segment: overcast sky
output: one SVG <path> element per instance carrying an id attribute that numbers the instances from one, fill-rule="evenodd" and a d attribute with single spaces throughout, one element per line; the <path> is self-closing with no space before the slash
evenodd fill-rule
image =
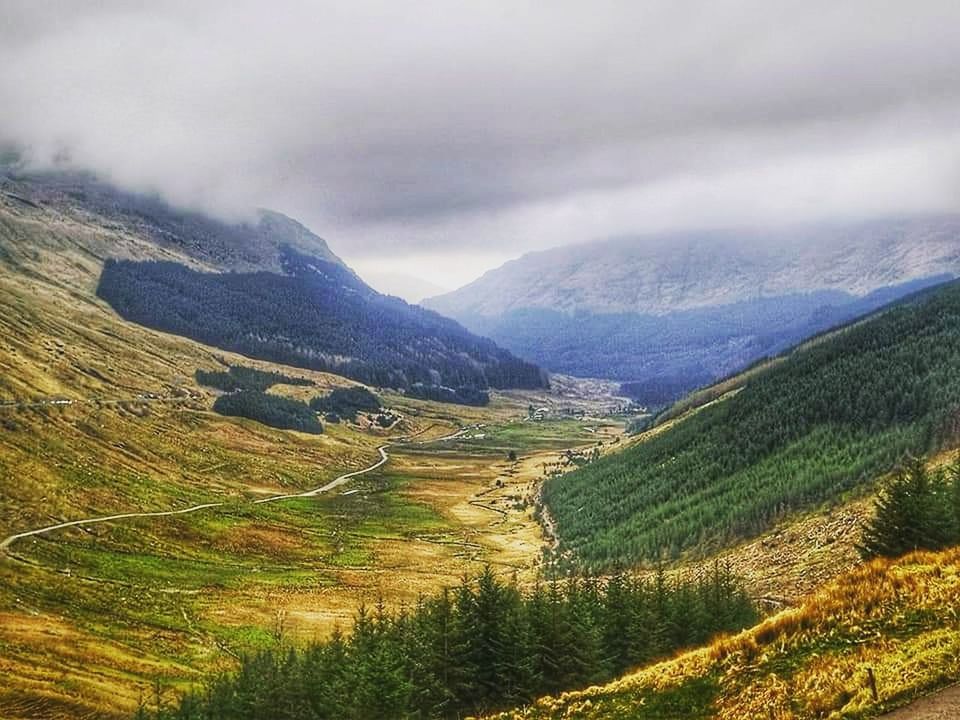
<path id="1" fill-rule="evenodd" d="M 525 251 L 604 237 L 686 227 L 771 223 L 960 208 L 960 1 L 911 0 L 642 2 L 476 0 L 472 2 L 244 2 L 240 0 L 120 2 L 0 0 L 0 138 L 28 146 L 37 163 L 59 153 L 128 187 L 158 191 L 174 202 L 237 217 L 258 206 L 272 207 L 303 220 L 363 275 L 408 274 L 451 289 Z"/>

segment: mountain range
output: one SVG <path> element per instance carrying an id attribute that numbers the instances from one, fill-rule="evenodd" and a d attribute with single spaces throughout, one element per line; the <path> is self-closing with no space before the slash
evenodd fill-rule
<path id="1" fill-rule="evenodd" d="M 780 228 L 690 232 L 614 239 L 529 254 L 508 263 L 455 292 L 426 300 L 425 304 L 551 371 L 619 380 L 638 399 L 652 405 L 664 404 L 689 390 L 730 374 L 761 357 L 777 354 L 804 338 L 870 311 L 898 297 L 954 277 L 960 270 L 960 215 L 940 215 Z"/>

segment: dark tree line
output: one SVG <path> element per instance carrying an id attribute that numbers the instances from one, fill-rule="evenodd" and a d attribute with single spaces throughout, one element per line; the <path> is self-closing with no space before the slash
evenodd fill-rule
<path id="1" fill-rule="evenodd" d="M 380 399 L 373 393 L 366 388 L 359 386 L 354 386 L 346 388 L 336 388 L 326 395 L 313 398 L 309 405 L 312 410 L 323 413 L 333 413 L 340 417 L 352 420 L 356 418 L 357 413 L 361 411 L 371 413 L 378 412 L 383 407 Z"/>
<path id="2" fill-rule="evenodd" d="M 234 392 L 240 390 L 250 390 L 260 392 L 264 392 L 274 385 L 279 384 L 302 386 L 311 386 L 315 384 L 312 380 L 288 376 L 281 373 L 240 366 L 229 366 L 226 371 L 206 371 L 198 369 L 195 373 L 195 379 L 199 384 L 229 392 Z"/>
<path id="3" fill-rule="evenodd" d="M 895 467 L 907 453 L 920 454 L 956 446 L 960 439 L 960 284 L 953 283 L 812 344 L 751 379 L 737 395 L 704 409 L 645 442 L 547 482 L 543 495 L 557 524 L 563 553 L 591 570 L 627 565 L 695 549 L 700 553 L 761 532 L 786 513 L 822 502 Z"/>
<path id="4" fill-rule="evenodd" d="M 524 595 L 515 585 L 499 582 L 488 568 L 474 583 L 467 583 L 395 614 L 361 607 L 349 636 L 336 631 L 330 640 L 301 649 L 285 648 L 260 652 L 243 659 L 238 671 L 215 678 L 204 691 L 188 696 L 166 716 L 189 720 L 312 720 L 457 718 L 523 704 L 539 696 L 609 680 L 631 667 L 708 640 L 713 634 L 740 629 L 756 621 L 756 609 L 730 572 L 718 567 L 695 580 L 669 580 L 661 573 L 646 581 L 616 575 L 603 583 L 591 579 L 540 584 Z"/>
<path id="5" fill-rule="evenodd" d="M 477 406 L 486 406 L 489 402 L 489 395 L 486 391 L 472 387 L 461 386 L 456 388 L 451 388 L 438 385 L 415 383 L 406 390 L 406 396 L 414 398 L 449 403 Z"/>
<path id="6" fill-rule="evenodd" d="M 537 367 L 514 356 L 487 339 L 473 335 L 457 323 L 425 309 L 375 292 L 343 265 L 303 255 L 286 246 L 282 250 L 284 274 L 265 272 L 241 273 L 202 273 L 173 262 L 106 261 L 97 291 L 125 319 L 250 356 L 291 365 L 341 374 L 372 386 L 406 388 L 416 383 L 481 389 L 514 387 L 535 388 L 546 386 L 546 375 Z"/>
<path id="7" fill-rule="evenodd" d="M 248 418 L 278 429 L 289 429 L 314 434 L 323 433 L 323 427 L 314 411 L 305 403 L 286 397 L 249 390 L 241 390 L 218 397 L 214 402 L 213 410 L 222 415 Z"/>
<path id="8" fill-rule="evenodd" d="M 880 491 L 875 506 L 875 514 L 864 528 L 860 547 L 861 553 L 866 558 L 878 556 L 895 557 L 914 550 L 938 550 L 960 543 L 960 459 L 956 460 L 948 467 L 928 470 L 921 458 L 912 458 L 895 472 L 892 478 Z"/>

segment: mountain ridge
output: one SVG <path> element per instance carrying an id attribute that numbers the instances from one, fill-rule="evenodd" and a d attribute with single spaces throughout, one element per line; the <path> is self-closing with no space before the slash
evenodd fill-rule
<path id="1" fill-rule="evenodd" d="M 432 311 L 374 291 L 330 249 L 326 242 L 297 221 L 272 211 L 259 210 L 256 222 L 230 223 L 199 212 L 175 207 L 159 197 L 120 190 L 90 174 L 74 172 L 24 173 L 0 170 L 0 195 L 25 218 L 81 223 L 89 234 L 70 240 L 81 245 L 102 265 L 96 293 L 124 318 L 155 329 L 171 332 L 251 357 L 336 373 L 378 386 L 406 389 L 423 386 L 450 389 L 450 397 L 474 397 L 467 390 L 514 387 L 537 388 L 547 386 L 546 376 L 538 367 L 515 357 L 489 340 L 472 334 L 455 321 Z M 0 247 L 0 252 L 31 251 L 26 243 L 20 248 L 13 231 Z"/>
<path id="2" fill-rule="evenodd" d="M 794 226 L 776 230 L 724 230 L 667 234 L 640 238 L 622 238 L 530 254 L 509 263 L 454 293 L 425 301 L 425 305 L 457 319 L 467 327 L 552 372 L 617 380 L 625 384 L 622 391 L 648 407 L 658 407 L 820 332 L 871 312 L 888 302 L 960 275 L 960 215 L 932 215 L 851 223 Z"/>
<path id="3" fill-rule="evenodd" d="M 944 262 L 960 271 L 960 214 L 937 214 L 843 223 L 787 226 L 781 229 L 739 229 L 679 232 L 654 235 L 619 237 L 529 253 L 509 262 L 456 291 L 427 299 L 425 305 L 454 316 L 499 315 L 512 309 L 536 307 L 565 311 L 584 310 L 596 313 L 635 312 L 658 314 L 804 291 L 835 289 L 861 296 L 880 287 L 943 272 Z M 646 276 L 631 277 L 641 265 L 650 265 Z M 766 273 L 750 281 L 746 271 L 752 269 Z M 730 282 L 731 276 L 745 278 L 739 285 Z M 891 258 L 886 267 L 877 263 L 878 258 Z M 584 280 L 597 281 L 594 287 L 585 284 Z M 599 277 L 586 275 L 603 271 Z"/>
<path id="4" fill-rule="evenodd" d="M 123 190 L 87 172 L 73 171 L 26 172 L 15 167 L 0 167 L 0 191 L 9 198 L 38 210 L 50 210 L 72 217 L 91 221 L 106 220 L 114 229 L 145 236 L 159 247 L 175 251 L 213 270 L 246 272 L 258 270 L 282 271 L 281 246 L 288 245 L 300 251 L 346 267 L 346 263 L 333 252 L 325 241 L 296 220 L 276 211 L 260 208 L 255 211 L 252 218 L 231 222 L 196 210 L 177 207 L 157 195 Z"/>

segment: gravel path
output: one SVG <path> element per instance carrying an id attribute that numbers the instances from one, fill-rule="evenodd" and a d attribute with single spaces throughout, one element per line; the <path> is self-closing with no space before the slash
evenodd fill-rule
<path id="1" fill-rule="evenodd" d="M 919 699 L 910 704 L 891 713 L 882 716 L 883 720 L 960 720 L 960 685 L 956 685 Z"/>
<path id="2" fill-rule="evenodd" d="M 17 540 L 28 537 L 52 532 L 71 527 L 82 526 L 133 518 L 164 517 L 187 514 L 223 506 L 224 502 L 212 502 L 181 509 L 146 512 L 133 512 L 74 520 L 25 531 L 11 535 L 0 541 L 0 553 L 4 552 Z M 293 498 L 308 498 L 323 494 L 357 477 L 375 470 L 388 462 L 389 456 L 386 450 L 390 445 L 410 442 L 411 438 L 404 437 L 378 447 L 379 460 L 364 468 L 341 475 L 323 486 L 300 493 L 279 495 L 252 501 L 257 504 L 280 501 Z M 446 441 L 457 438 L 470 428 L 464 428 L 446 436 L 416 443 L 420 445 Z"/>

